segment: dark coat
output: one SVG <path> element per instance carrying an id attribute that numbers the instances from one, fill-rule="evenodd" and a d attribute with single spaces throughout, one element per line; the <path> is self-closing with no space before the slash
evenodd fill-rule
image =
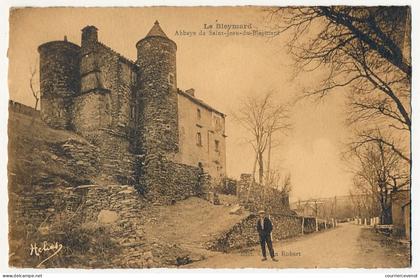
<path id="1" fill-rule="evenodd" d="M 257 223 L 257 230 L 260 236 L 261 235 L 267 235 L 271 233 L 273 227 L 272 224 L 271 220 L 267 217 L 264 217 L 264 230 L 262 227 L 261 223 L 260 218 L 258 218 Z"/>

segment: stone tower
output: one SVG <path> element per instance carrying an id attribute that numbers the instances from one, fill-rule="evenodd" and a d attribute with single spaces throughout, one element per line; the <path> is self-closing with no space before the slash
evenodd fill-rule
<path id="1" fill-rule="evenodd" d="M 141 112 L 140 131 L 140 147 L 142 151 L 147 154 L 157 154 L 164 155 L 177 152 L 179 147 L 177 91 L 176 64 L 176 53 L 177 47 L 174 41 L 170 40 L 163 31 L 157 20 L 146 37 L 137 42 L 137 64 L 140 69 L 139 107 Z"/>
<path id="2" fill-rule="evenodd" d="M 201 185 L 208 182 L 203 177 L 203 169 L 196 166 L 206 160 L 210 170 L 217 167 L 215 173 L 219 175 L 219 160 L 224 166 L 224 144 L 217 144 L 224 140 L 224 115 L 196 98 L 192 92 L 183 92 L 177 88 L 176 56 L 177 46 L 163 31 L 157 20 L 146 36 L 137 42 L 137 61 L 132 61 L 98 40 L 98 29 L 94 26 L 87 26 L 82 29 L 81 47 L 66 40 L 48 42 L 40 46 L 41 116 L 50 127 L 69 129 L 80 135 L 97 147 L 97 162 L 95 182 L 101 183 L 117 183 L 134 185 L 136 189 L 150 200 L 170 203 L 203 191 Z M 205 148 L 201 143 L 201 132 L 208 134 Z M 219 130 L 215 124 L 217 119 L 223 120 L 223 127 Z M 212 145 L 212 156 L 208 155 Z M 200 137 L 200 145 L 196 142 Z"/>
<path id="3" fill-rule="evenodd" d="M 63 41 L 53 41 L 40 45 L 38 49 L 40 56 L 40 81 L 41 103 L 41 117 L 46 123 L 55 128 L 68 129 L 72 129 L 71 116 L 74 96 L 78 94 L 80 89 L 80 75 L 79 71 L 80 57 L 80 47 L 64 39 Z"/>
<path id="4" fill-rule="evenodd" d="M 100 65 L 100 61 L 103 60 L 99 52 L 98 35 L 98 29 L 94 26 L 87 26 L 82 29 L 80 61 L 80 94 L 75 100 L 73 121 L 76 132 L 86 137 L 96 136 L 94 134 L 99 132 L 100 129 L 107 128 L 110 121 L 105 107 L 109 101 L 111 90 L 107 88 L 105 88 L 101 78 L 102 72 Z"/>

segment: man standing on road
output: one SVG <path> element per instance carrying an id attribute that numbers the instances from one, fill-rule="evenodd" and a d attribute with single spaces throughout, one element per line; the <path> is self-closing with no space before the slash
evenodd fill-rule
<path id="1" fill-rule="evenodd" d="M 271 237 L 272 228 L 272 223 L 269 218 L 265 215 L 265 211 L 262 210 L 258 212 L 259 216 L 259 218 L 257 222 L 257 230 L 259 234 L 260 242 L 263 256 L 262 261 L 266 261 L 267 260 L 266 253 L 266 247 L 265 245 L 267 244 L 269 251 L 270 256 L 273 261 L 278 261 L 275 257 Z"/>

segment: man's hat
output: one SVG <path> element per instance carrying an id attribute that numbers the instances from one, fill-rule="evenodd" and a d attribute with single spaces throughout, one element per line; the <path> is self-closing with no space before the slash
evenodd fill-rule
<path id="1" fill-rule="evenodd" d="M 264 210 L 260 210 L 259 209 L 258 214 L 265 214 L 265 211 Z"/>

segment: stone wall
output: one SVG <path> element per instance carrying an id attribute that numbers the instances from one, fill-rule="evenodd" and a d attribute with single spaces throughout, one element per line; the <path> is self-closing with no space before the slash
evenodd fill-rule
<path id="1" fill-rule="evenodd" d="M 24 194 L 10 194 L 9 210 L 10 214 L 10 264 L 19 267 L 35 267 L 44 257 L 29 256 L 28 246 L 35 242 L 41 243 L 45 240 L 49 242 L 57 241 L 65 246 L 58 256 L 48 261 L 44 266 L 48 267 L 103 268 L 138 268 L 161 267 L 173 267 L 188 261 L 188 251 L 184 250 L 178 246 L 161 243 L 150 239 L 154 235 L 146 235 L 144 229 L 151 217 L 150 210 L 150 205 L 132 186 L 122 185 L 84 185 L 73 188 L 54 188 L 47 190 L 43 188 L 33 188 Z"/>
<path id="2" fill-rule="evenodd" d="M 36 110 L 32 107 L 10 100 L 9 101 L 9 111 L 11 111 L 22 114 L 38 118 L 40 115 L 40 111 L 38 110 Z"/>
<path id="3" fill-rule="evenodd" d="M 140 40 L 137 44 L 137 64 L 140 69 L 139 91 L 140 100 L 139 104 L 140 118 L 139 124 L 140 132 L 140 145 L 143 153 L 173 153 L 177 152 L 179 147 L 178 104 L 176 69 L 176 44 L 167 38 L 156 36 L 151 36 Z"/>
<path id="4" fill-rule="evenodd" d="M 121 131 L 126 132 L 133 118 L 131 114 L 131 107 L 132 103 L 135 99 L 137 74 L 136 65 L 120 55 L 102 43 L 98 42 L 95 49 L 97 57 L 97 65 L 100 72 L 98 77 L 100 86 L 110 91 L 110 97 L 109 102 L 106 102 L 112 120 L 110 128 Z"/>
<path id="5" fill-rule="evenodd" d="M 283 193 L 276 189 L 271 187 L 264 187 L 254 182 L 252 182 L 252 178 L 251 174 L 241 174 L 240 180 L 237 184 L 237 195 L 242 205 L 249 210 L 255 212 L 259 210 L 265 210 L 270 213 L 276 214 L 281 213 L 290 213 L 290 208 L 288 195 L 283 194 Z"/>
<path id="6" fill-rule="evenodd" d="M 183 164 L 172 162 L 164 157 L 154 156 L 154 157 L 148 155 L 142 164 L 140 176 L 141 178 L 137 187 L 138 191 L 154 202 L 160 202 L 165 204 L 169 204 L 174 201 L 186 199 L 191 196 L 201 196 L 206 189 L 205 188 L 208 183 L 208 180 L 204 178 L 204 174 L 200 168 Z"/>
<path id="7" fill-rule="evenodd" d="M 109 227 L 110 235 L 110 241 L 114 241 L 121 249 L 120 254 L 111 260 L 110 266 L 117 267 L 146 267 L 145 262 L 143 259 L 145 251 L 145 238 L 143 225 L 147 219 L 142 213 L 145 208 L 145 201 L 136 191 L 132 186 L 116 185 L 110 185 L 108 186 L 90 186 L 74 189 L 81 191 L 86 191 L 86 200 L 83 213 L 84 217 L 83 221 L 84 225 L 96 225 L 101 224 Z"/>
<path id="8" fill-rule="evenodd" d="M 256 224 L 258 219 L 258 215 L 252 214 L 241 222 L 237 224 L 228 231 L 219 236 L 217 240 L 208 243 L 208 249 L 216 251 L 221 251 L 226 252 L 238 249 L 254 246 L 260 243 L 256 228 Z M 315 231 L 315 225 L 314 227 L 315 220 L 312 218 L 304 218 L 297 216 L 277 214 L 269 216 L 273 224 L 272 240 L 278 240 L 298 236 L 304 233 L 310 233 Z M 302 220 L 305 219 L 303 232 L 302 231 Z"/>
<path id="9" fill-rule="evenodd" d="M 100 150 L 99 152 L 99 156 L 101 163 L 100 167 L 101 169 L 101 178 L 108 182 L 133 185 L 138 179 L 136 176 L 136 155 L 129 151 L 130 145 L 129 141 L 127 139 L 125 134 L 118 133 L 112 130 L 102 130 L 98 144 Z"/>
<path id="10" fill-rule="evenodd" d="M 201 185 L 198 163 L 186 163 L 175 156 L 179 151 L 178 94 L 176 72 L 176 44 L 165 35 L 157 22 L 147 36 L 136 44 L 138 50 L 136 64 L 99 41 L 97 27 L 87 25 L 82 31 L 82 40 L 81 47 L 66 41 L 60 42 L 50 42 L 40 46 L 42 81 L 42 100 L 46 105 L 42 107 L 43 113 L 54 119 L 54 127 L 72 129 L 85 138 L 92 144 L 98 147 L 98 162 L 100 176 L 94 180 L 104 183 L 137 184 L 136 188 L 143 194 L 153 200 L 159 199 L 165 203 L 203 193 L 197 188 Z M 216 151 L 215 146 L 211 146 L 215 156 L 211 156 L 212 167 L 217 169 L 217 174 L 225 171 L 224 122 L 214 127 L 221 137 L 213 138 L 211 142 L 220 141 L 220 149 Z M 206 110 L 210 126 L 216 122 L 214 113 Z M 54 71 L 60 72 L 58 80 L 54 75 Z M 221 162 L 215 162 L 216 157 L 220 157 Z M 223 117 L 222 113 L 217 113 L 217 117 Z"/>
<path id="11" fill-rule="evenodd" d="M 237 187 L 238 181 L 234 179 L 228 178 L 224 178 L 220 184 L 216 185 L 215 189 L 217 193 L 225 194 L 230 195 L 236 195 L 237 193 Z"/>
<path id="12" fill-rule="evenodd" d="M 406 221 L 409 220 L 404 213 L 404 209 L 407 209 L 407 206 L 410 206 L 410 190 L 400 190 L 392 193 L 391 197 L 392 203 L 391 207 L 392 211 L 393 235 L 398 237 L 405 236 L 406 233 L 405 228 L 410 226 L 408 224 L 406 227 Z"/>
<path id="13" fill-rule="evenodd" d="M 107 240 L 118 247 L 118 253 L 107 257 L 110 260 L 103 262 L 95 262 L 99 255 L 88 259 L 89 252 L 81 255 L 86 256 L 84 263 L 78 267 L 94 267 L 100 265 L 110 267 L 125 267 L 132 262 L 136 263 L 135 267 L 146 267 L 141 260 L 135 260 L 144 253 L 144 235 L 142 225 L 146 218 L 141 214 L 145 204 L 133 187 L 117 185 L 106 186 L 87 185 L 74 188 L 55 188 L 47 190 L 41 187 L 35 188 L 22 194 L 10 194 L 9 210 L 10 214 L 10 232 L 13 243 L 11 252 L 21 253 L 15 249 L 26 250 L 30 243 L 25 241 L 35 241 L 35 239 L 43 239 L 49 241 L 56 239 L 64 245 L 68 245 L 79 240 L 83 232 L 89 229 L 100 229 L 106 232 Z M 11 265 L 20 265 L 33 268 L 37 262 L 32 259 L 21 262 L 18 257 L 11 256 Z M 66 246 L 62 255 L 69 259 L 63 261 L 61 267 L 71 267 L 72 246 Z M 72 227 L 63 230 L 59 226 L 66 227 L 66 222 L 75 221 Z M 90 246 L 95 239 L 89 238 L 87 242 Z M 113 250 L 102 250 L 106 253 Z M 79 249 L 84 246 L 74 246 Z M 138 248 L 143 251 L 138 254 Z M 74 228 L 75 234 L 71 234 Z"/>
<path id="14" fill-rule="evenodd" d="M 148 224 L 152 217 L 150 210 L 150 204 L 131 186 L 119 185 L 97 186 L 93 185 L 76 188 L 74 191 L 82 193 L 85 197 L 83 212 L 82 226 L 104 226 L 109 234 L 109 241 L 114 242 L 116 247 L 120 250 L 112 256 L 105 267 L 110 268 L 138 268 L 161 267 L 173 267 L 179 265 L 183 258 L 188 257 L 188 253 L 178 246 L 165 244 L 151 239 L 155 235 L 146 235 L 144 226 Z"/>
<path id="15" fill-rule="evenodd" d="M 81 95 L 74 99 L 73 122 L 74 127 L 76 132 L 84 136 L 91 132 L 97 131 L 101 128 L 107 127 L 111 121 L 111 117 L 109 113 L 106 108 L 106 104 L 109 98 L 109 94 L 104 94 L 98 91 L 91 91 L 91 92 Z"/>
<path id="16" fill-rule="evenodd" d="M 137 67 L 134 63 L 123 57 L 104 44 L 97 41 L 82 46 L 81 72 L 81 91 L 82 95 L 76 98 L 75 113 L 74 112 L 76 130 L 82 131 L 87 130 L 91 130 L 89 119 L 93 119 L 95 124 L 94 128 L 106 128 L 129 134 L 129 128 L 135 127 L 131 122 L 135 121 L 134 109 L 137 90 Z"/>
<path id="17" fill-rule="evenodd" d="M 10 191 L 9 194 L 9 224 L 11 235 L 17 239 L 21 236 L 24 238 L 33 233 L 44 223 L 48 221 L 50 217 L 59 212 L 64 211 L 75 211 L 82 201 L 82 196 L 72 191 L 62 187 L 59 187 L 47 189 L 41 186 L 35 186 L 30 190 L 24 191 L 17 193 Z"/>
<path id="18" fill-rule="evenodd" d="M 50 158 L 50 163 L 54 163 L 60 165 L 69 172 L 79 176 L 80 177 L 90 177 L 84 181 L 86 182 L 91 181 L 99 172 L 99 160 L 97 155 L 98 151 L 98 147 L 93 145 L 86 142 L 82 142 L 78 140 L 68 139 L 63 142 L 51 143 L 50 146 L 51 151 L 53 154 Z M 52 172 L 50 176 L 46 175 L 45 179 L 54 178 L 54 174 Z M 72 186 L 76 186 L 79 184 L 69 184 Z"/>
<path id="19" fill-rule="evenodd" d="M 43 120 L 52 127 L 64 129 L 70 128 L 71 122 L 71 112 L 73 104 L 72 102 L 73 98 L 80 90 L 80 75 L 79 71 L 80 59 L 80 47 L 75 44 L 65 41 L 52 41 L 39 46 L 38 50 L 40 54 L 40 81 L 41 103 L 41 115 Z"/>
<path id="20" fill-rule="evenodd" d="M 97 41 L 97 35 L 82 44 L 82 62 L 81 66 L 82 80 L 82 94 L 75 99 L 74 122 L 76 131 L 98 146 L 100 150 L 98 154 L 100 161 L 101 176 L 99 178 L 102 182 L 109 183 L 134 184 L 136 180 L 135 173 L 134 156 L 135 150 L 132 146 L 132 130 L 135 126 L 136 115 L 132 111 L 136 92 L 137 72 L 137 67 L 134 63 L 123 57 L 105 45 Z"/>

